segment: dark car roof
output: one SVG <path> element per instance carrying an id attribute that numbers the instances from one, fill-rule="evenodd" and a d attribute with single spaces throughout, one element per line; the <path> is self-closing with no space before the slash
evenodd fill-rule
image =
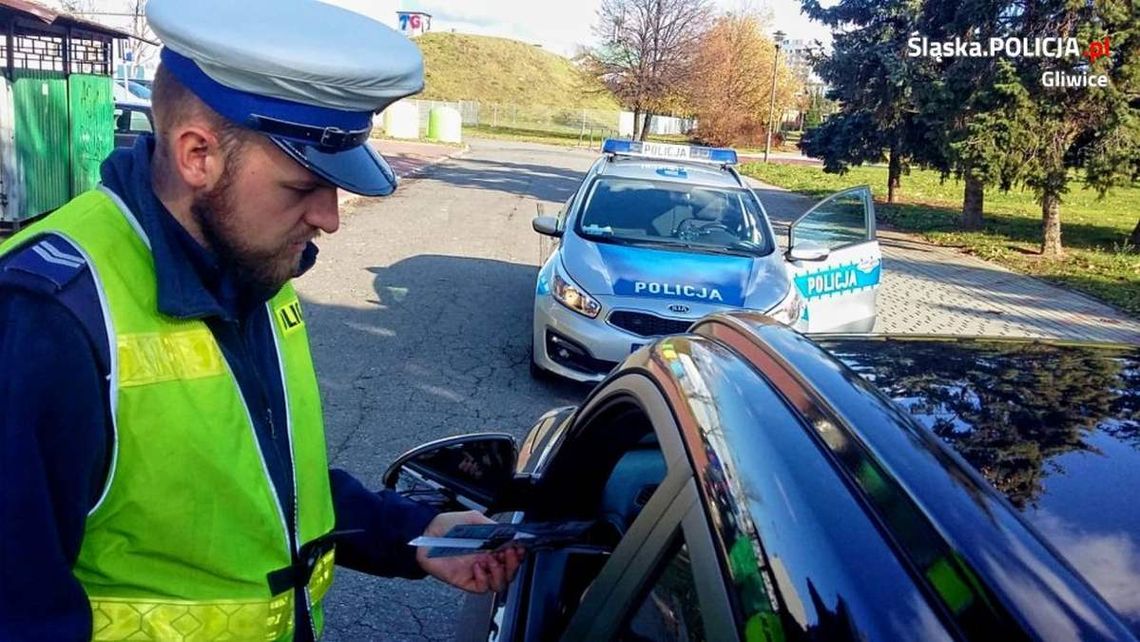
<path id="1" fill-rule="evenodd" d="M 892 617 L 918 601 L 935 609 L 938 622 L 968 639 L 1137 640 L 1136 530 L 1127 524 L 1132 515 L 1074 523 L 1073 504 L 1114 500 L 1104 512 L 1128 512 L 1131 488 L 1101 488 L 1093 483 L 1067 490 L 1075 500 L 1051 503 L 1057 485 L 1049 475 L 1068 452 L 1105 457 L 1099 430 L 1126 439 L 1135 432 L 1136 348 L 1088 347 L 1022 342 L 806 337 L 757 312 L 734 311 L 711 315 L 694 324 L 689 334 L 654 343 L 643 365 L 669 393 L 701 408 L 700 419 L 682 430 L 711 524 L 742 524 L 760 550 L 783 566 L 768 578 L 805 605 L 807 629 L 822 625 L 827 609 L 806 606 L 820 590 L 826 604 L 838 600 L 854 629 L 878 638 L 896 624 L 879 618 L 883 595 L 865 595 L 869 585 L 891 582 Z M 1054 447 L 1056 426 L 1077 426 L 1068 451 Z M 938 435 L 939 431 L 966 445 L 975 433 L 974 448 L 960 448 L 977 462 L 974 466 Z M 905 568 L 910 581 L 870 576 L 890 567 Z M 1040 489 L 1029 499 L 1012 499 L 997 488 Z M 1040 513 L 1061 521 L 1067 530 L 1044 532 Z M 726 502 L 718 496 L 718 475 L 734 480 Z M 906 627 L 926 627 L 926 615 L 909 613 Z M 1106 467 L 1129 475 L 1135 467 L 1115 460 Z M 989 422 L 968 423 L 970 407 Z M 1119 553 L 1109 562 L 1099 561 L 1109 548 Z M 942 407 L 956 402 L 960 417 Z M 944 419 L 936 428 L 923 414 Z M 639 367 L 636 352 L 624 367 Z M 720 540 L 728 541 L 725 527 L 717 526 Z M 710 444 L 717 458 L 701 454 Z M 1036 468 L 1008 462 L 1039 462 Z"/>
<path id="2" fill-rule="evenodd" d="M 1140 510 L 1135 496 L 1140 486 L 1140 347 L 1001 340 L 930 338 L 830 338 L 816 341 L 893 400 L 972 465 L 1129 623 L 1134 632 L 1140 633 Z"/>

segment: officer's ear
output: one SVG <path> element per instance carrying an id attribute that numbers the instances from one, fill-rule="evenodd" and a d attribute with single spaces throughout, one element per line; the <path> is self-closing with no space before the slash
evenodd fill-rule
<path id="1" fill-rule="evenodd" d="M 212 128 L 196 123 L 188 123 L 182 126 L 176 127 L 170 132 L 167 148 L 171 167 L 187 187 L 195 191 L 212 189 L 226 172 L 226 156 L 218 135 Z"/>

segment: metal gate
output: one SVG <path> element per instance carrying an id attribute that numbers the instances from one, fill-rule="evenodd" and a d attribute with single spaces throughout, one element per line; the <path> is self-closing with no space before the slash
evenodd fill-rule
<path id="1" fill-rule="evenodd" d="M 112 150 L 114 145 L 112 82 L 109 77 L 83 74 L 73 74 L 68 78 L 69 90 L 71 161 L 72 172 L 71 181 L 72 194 L 77 195 L 94 187 L 100 182 L 100 165 Z"/>
<path id="2" fill-rule="evenodd" d="M 69 200 L 71 194 L 67 81 L 63 72 L 18 69 L 13 71 L 13 91 L 16 126 L 15 137 L 17 162 L 25 188 L 23 211 L 17 213 L 17 219 L 26 219 L 59 207 Z"/>

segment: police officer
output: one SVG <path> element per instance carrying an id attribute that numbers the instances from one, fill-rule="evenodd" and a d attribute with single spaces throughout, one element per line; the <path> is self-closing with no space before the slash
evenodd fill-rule
<path id="1" fill-rule="evenodd" d="M 477 513 L 440 513 L 388 492 L 372 493 L 345 472 L 328 469 L 318 390 L 300 304 L 289 280 L 314 265 L 316 236 L 338 229 L 337 188 L 378 197 L 395 189 L 393 172 L 367 142 L 373 112 L 422 89 L 422 60 L 414 44 L 383 25 L 314 0 L 150 0 L 148 22 L 165 43 L 154 85 L 155 134 L 111 155 L 102 166 L 102 183 L 0 246 L 0 640 L 149 639 L 313 640 L 323 628 L 322 598 L 331 584 L 333 563 L 385 576 L 434 576 L 469 591 L 502 590 L 520 563 L 516 552 L 431 560 L 405 544 L 419 534 L 441 535 L 456 524 L 489 521 Z"/>

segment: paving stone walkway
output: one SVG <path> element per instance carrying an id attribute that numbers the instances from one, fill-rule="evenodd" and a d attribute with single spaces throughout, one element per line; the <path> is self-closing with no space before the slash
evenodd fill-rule
<path id="1" fill-rule="evenodd" d="M 875 332 L 888 333 L 1015 337 L 1035 337 L 1140 344 L 1140 322 L 1112 307 L 1086 296 L 1004 268 L 953 249 L 931 244 L 915 236 L 881 229 L 879 235 L 883 253 L 883 279 L 878 298 L 879 314 Z M 814 200 L 775 187 L 751 181 L 781 235 L 781 243 L 786 242 L 786 225 L 813 204 Z"/>

